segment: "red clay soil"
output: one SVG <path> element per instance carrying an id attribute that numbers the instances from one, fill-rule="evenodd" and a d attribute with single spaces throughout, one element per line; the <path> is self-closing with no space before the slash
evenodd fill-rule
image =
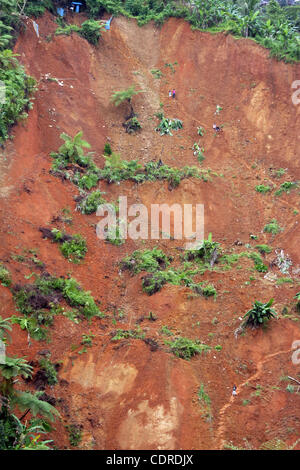
<path id="1" fill-rule="evenodd" d="M 62 361 L 58 385 L 47 388 L 47 393 L 55 397 L 62 417 L 51 436 L 59 449 L 70 448 L 66 425 L 82 425 L 83 437 L 79 447 L 85 449 L 222 449 L 230 445 L 258 450 L 265 442 L 279 439 L 290 447 L 300 435 L 300 395 L 286 390 L 287 382 L 281 379 L 289 375 L 299 379 L 299 366 L 292 364 L 292 342 L 300 339 L 299 316 L 294 309 L 293 297 L 300 290 L 299 223 L 299 189 L 279 197 L 255 192 L 255 186 L 300 180 L 299 155 L 299 107 L 292 104 L 292 82 L 300 77 L 300 67 L 270 59 L 268 51 L 249 40 L 235 39 L 229 35 L 194 32 L 185 21 L 170 19 L 160 30 L 151 23 L 140 29 L 134 20 L 114 17 L 111 30 L 104 33 L 96 48 L 78 36 L 51 36 L 57 26 L 50 13 L 38 20 L 41 36 L 38 40 L 30 23 L 14 47 L 27 71 L 39 81 L 33 108 L 27 120 L 13 129 L 14 138 L 6 147 L 1 158 L 1 225 L 2 239 L 0 258 L 12 273 L 14 282 L 27 282 L 24 277 L 36 269 L 11 257 L 34 248 L 48 272 L 58 276 L 70 273 L 100 302 L 106 318 L 76 324 L 61 316 L 55 317 L 50 344 L 27 340 L 27 333 L 14 326 L 13 343 L 7 351 L 37 362 L 39 350 L 50 349 L 52 361 Z M 270 269 L 271 277 L 253 270 L 253 262 L 244 258 L 227 272 L 207 272 L 198 280 L 210 280 L 219 292 L 216 300 L 190 295 L 190 289 L 168 285 L 150 297 L 141 290 L 141 277 L 120 272 L 118 262 L 134 250 L 157 245 L 170 255 L 178 253 L 182 242 L 165 240 L 143 242 L 128 240 L 120 247 L 98 240 L 95 233 L 96 215 L 85 216 L 75 210 L 78 188 L 50 175 L 51 159 L 49 153 L 58 149 L 62 131 L 72 136 L 81 129 L 95 154 L 95 162 L 102 167 L 104 143 L 109 139 L 113 149 L 127 160 L 138 159 L 141 163 L 160 159 L 172 166 L 199 165 L 192 149 L 194 142 L 199 142 L 198 125 L 207 130 L 201 141 L 205 156 L 202 166 L 218 173 L 208 182 L 193 179 L 185 180 L 173 191 L 161 183 L 107 185 L 101 182 L 99 187 L 112 202 L 120 195 L 127 195 L 130 203 L 203 203 L 205 208 L 205 237 L 210 231 L 225 250 L 246 251 L 245 244 L 251 243 L 250 234 L 259 235 L 259 244 L 266 243 L 289 254 L 293 264 L 288 275 L 294 282 L 277 285 L 276 278 L 285 277 L 276 266 Z M 81 233 L 87 240 L 88 252 L 84 262 L 75 266 L 62 257 L 57 246 L 41 237 L 39 226 L 64 228 L 70 233 Z M 256 299 L 266 301 L 273 296 L 279 317 L 271 321 L 267 330 L 250 330 L 235 339 L 234 332 L 241 323 L 239 319 Z M 181 336 L 200 340 L 212 347 L 211 352 L 186 361 L 171 354 L 160 333 L 163 324 Z M 127 108 L 114 106 L 110 101 L 111 94 L 133 84 L 144 92 L 134 97 L 133 103 L 143 129 L 136 135 L 125 134 L 122 124 Z M 140 325 L 149 337 L 158 342 L 160 348 L 154 352 L 142 339 L 111 342 L 112 332 L 118 328 L 136 328 L 136 322 L 152 310 L 158 321 L 144 320 Z M 184 128 L 170 136 L 161 136 L 154 131 L 161 102 L 167 117 L 182 119 Z M 10 290 L 0 285 L 2 318 L 16 313 Z M 262 231 L 264 225 L 275 217 L 284 230 L 275 237 Z M 65 208 L 70 208 L 73 220 L 72 226 L 51 222 Z M 211 411 L 205 414 L 197 393 L 202 383 L 211 401 Z M 82 333 L 94 333 L 93 345 L 83 354 L 78 354 Z M 287 169 L 283 179 L 273 179 L 270 169 Z M 212 127 L 215 122 L 223 126 L 223 132 L 215 136 Z M 159 79 L 150 72 L 159 68 L 164 75 Z M 168 98 L 168 91 L 176 88 L 176 100 Z M 234 383 L 237 387 L 237 397 L 231 397 Z M 215 115 L 217 105 L 223 107 L 219 115 Z M 286 305 L 289 316 L 280 314 Z M 265 258 L 271 262 L 275 251 Z"/>

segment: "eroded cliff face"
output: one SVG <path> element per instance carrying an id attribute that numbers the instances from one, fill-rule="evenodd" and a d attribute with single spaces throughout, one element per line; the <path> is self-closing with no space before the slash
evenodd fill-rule
<path id="1" fill-rule="evenodd" d="M 288 180 L 299 180 L 299 106 L 292 105 L 292 82 L 300 77 L 300 68 L 271 60 L 267 51 L 253 42 L 221 34 L 212 35 L 191 30 L 187 23 L 172 18 L 159 30 L 152 24 L 139 28 L 135 22 L 122 18 L 114 18 L 111 31 L 104 33 L 96 49 L 77 35 L 49 37 L 57 26 L 48 13 L 39 22 L 41 36 L 39 41 L 30 24 L 15 46 L 21 61 L 38 82 L 34 105 L 28 120 L 13 129 L 14 140 L 7 145 L 1 158 L 1 196 L 2 230 L 1 259 L 11 270 L 15 282 L 20 282 L 35 269 L 10 258 L 24 249 L 35 249 L 48 272 L 61 276 L 71 273 L 100 302 L 106 318 L 75 324 L 61 316 L 55 318 L 49 345 L 27 340 L 27 334 L 15 325 L 13 345 L 7 351 L 37 361 L 39 351 L 46 348 L 52 352 L 52 361 L 62 361 L 58 384 L 46 392 L 55 397 L 62 419 L 51 436 L 59 448 L 69 447 L 66 424 L 83 425 L 81 448 L 108 449 L 218 449 L 229 443 L 243 447 L 247 444 L 255 448 L 276 437 L 289 445 L 295 441 L 300 430 L 299 395 L 287 392 L 282 376 L 297 376 L 299 369 L 291 360 L 293 340 L 300 339 L 300 331 L 292 305 L 294 295 L 299 291 L 299 189 L 277 198 L 274 193 L 263 195 L 255 191 L 255 185 L 283 183 L 273 178 L 269 169 L 285 168 Z M 141 289 L 141 277 L 120 272 L 119 263 L 127 253 L 157 245 L 170 255 L 176 255 L 182 244 L 179 240 L 128 241 L 119 247 L 98 240 L 95 233 L 96 215 L 86 216 L 75 210 L 78 189 L 67 181 L 63 182 L 48 173 L 52 162 L 49 154 L 61 145 L 60 135 L 63 131 L 72 136 L 81 129 L 95 154 L 94 161 L 102 167 L 104 143 L 109 139 L 113 149 L 126 160 L 136 159 L 143 163 L 160 158 L 170 166 L 199 165 L 191 148 L 198 141 L 197 126 L 203 126 L 207 133 L 200 139 L 206 155 L 202 166 L 219 174 L 207 182 L 193 179 L 185 180 L 171 192 L 166 183 L 157 182 L 138 185 L 128 182 L 117 185 L 98 184 L 111 202 L 126 194 L 129 203 L 140 202 L 149 208 L 152 203 L 202 203 L 205 209 L 205 237 L 209 234 L 225 248 L 246 251 L 245 244 L 251 243 L 250 234 L 259 235 L 259 244 L 266 243 L 289 254 L 294 264 L 289 274 L 294 283 L 277 285 L 275 280 L 253 270 L 253 263 L 243 257 L 227 272 L 208 271 L 198 279 L 214 283 L 218 293 L 216 300 L 192 295 L 189 289 L 166 284 L 160 292 L 148 297 Z M 62 257 L 56 245 L 42 239 L 38 227 L 54 225 L 74 233 L 80 233 L 87 239 L 88 253 L 82 265 L 72 265 Z M 287 304 L 291 317 L 272 321 L 267 330 L 251 330 L 236 339 L 233 332 L 240 324 L 239 318 L 248 310 L 255 299 L 265 301 L 275 297 L 275 309 L 280 313 Z M 186 361 L 173 355 L 160 332 L 163 324 L 181 336 L 200 340 L 212 347 L 210 352 Z M 117 108 L 109 101 L 113 92 L 132 85 L 144 92 L 134 97 L 134 105 L 143 129 L 135 135 L 127 135 L 122 127 L 126 106 Z M 146 317 L 140 324 L 148 338 L 155 340 L 159 347 L 154 351 L 142 340 L 130 339 L 112 342 L 112 332 L 118 328 L 135 329 L 141 317 Z M 161 102 L 166 117 L 182 119 L 184 127 L 172 136 L 161 137 L 154 129 Z M 16 311 L 9 290 L 0 285 L 2 299 L 0 314 L 5 318 Z M 262 232 L 264 225 L 274 217 L 285 230 L 274 238 Z M 83 332 L 95 334 L 92 346 L 82 355 L 77 354 Z M 211 401 L 210 412 L 204 410 L 197 393 L 202 383 Z M 73 225 L 66 228 L 59 217 L 63 208 L 71 208 Z M 211 127 L 216 121 L 224 130 L 216 136 Z M 150 72 L 155 68 L 164 74 L 159 80 Z M 176 88 L 176 100 L 168 98 L 168 91 Z M 151 310 L 157 318 L 154 323 L 146 319 Z M 233 383 L 237 385 L 237 397 L 231 395 Z M 278 268 L 273 267 L 271 273 L 283 277 Z M 220 114 L 215 114 L 217 104 L 222 107 Z M 265 261 L 270 264 L 275 251 Z M 222 346 L 221 352 L 214 349 L 217 344 Z M 238 239 L 244 246 L 234 245 Z"/>

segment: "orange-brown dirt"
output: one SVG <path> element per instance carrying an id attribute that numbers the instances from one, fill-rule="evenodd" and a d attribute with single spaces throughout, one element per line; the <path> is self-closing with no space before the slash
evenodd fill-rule
<path id="1" fill-rule="evenodd" d="M 237 40 L 229 35 L 194 32 L 185 21 L 170 19 L 160 30 L 151 23 L 139 29 L 135 21 L 122 18 L 113 19 L 111 31 L 104 33 L 96 48 L 77 35 L 48 37 L 58 27 L 48 13 L 38 21 L 41 35 L 38 41 L 30 22 L 14 47 L 26 69 L 38 82 L 38 90 L 28 119 L 13 129 L 14 139 L 6 145 L 1 157 L 1 260 L 11 272 L 14 282 L 20 282 L 35 269 L 11 258 L 25 249 L 36 249 L 48 272 L 58 275 L 72 274 L 101 304 L 100 308 L 108 314 L 106 318 L 75 324 L 61 316 L 55 317 L 50 344 L 27 340 L 27 334 L 15 325 L 13 329 L 13 343 L 7 351 L 37 361 L 37 352 L 46 348 L 52 352 L 52 361 L 62 361 L 58 384 L 46 391 L 56 398 L 61 417 L 51 435 L 57 448 L 70 448 L 66 425 L 82 424 L 83 438 L 78 447 L 85 449 L 222 449 L 230 443 L 239 447 L 258 449 L 264 442 L 277 438 L 291 446 L 300 435 L 300 394 L 288 392 L 282 377 L 289 375 L 299 379 L 299 366 L 292 364 L 292 342 L 300 339 L 299 317 L 293 308 L 293 298 L 299 290 L 300 275 L 299 238 L 299 189 L 278 197 L 256 193 L 255 185 L 273 183 L 269 168 L 286 168 L 288 180 L 300 180 L 299 155 L 299 107 L 292 104 L 292 82 L 300 77 L 300 67 L 271 60 L 268 52 L 250 40 Z M 151 297 L 142 292 L 141 277 L 119 272 L 119 261 L 134 250 L 157 245 L 172 256 L 182 244 L 178 241 L 165 240 L 146 242 L 128 240 L 120 248 L 97 239 L 95 231 L 96 215 L 87 216 L 75 211 L 77 188 L 50 175 L 51 160 L 49 153 L 59 148 L 61 131 L 73 135 L 81 129 L 95 154 L 95 162 L 102 167 L 104 143 L 109 139 L 113 149 L 127 160 L 138 159 L 141 163 L 160 159 L 171 166 L 198 165 L 191 146 L 198 141 L 197 126 L 207 129 L 201 141 L 206 157 L 202 165 L 220 174 L 208 182 L 193 179 L 185 180 L 173 191 L 169 191 L 166 183 L 99 185 L 109 200 L 116 200 L 119 195 L 127 195 L 130 203 L 202 203 L 205 208 L 205 237 L 210 233 L 226 249 L 240 249 L 233 242 L 251 243 L 250 234 L 259 234 L 259 243 L 267 243 L 288 253 L 293 262 L 289 275 L 295 282 L 281 285 L 250 269 L 254 264 L 244 260 L 227 272 L 207 272 L 199 280 L 210 280 L 219 292 L 216 300 L 190 296 L 187 288 L 168 285 Z M 85 261 L 75 266 L 62 257 L 56 245 L 42 238 L 38 228 L 46 226 L 67 207 L 72 210 L 73 226 L 55 225 L 72 233 L 80 233 L 87 239 L 88 251 Z M 278 314 L 286 305 L 290 315 L 270 322 L 267 330 L 250 330 L 236 338 L 233 333 L 240 324 L 239 318 L 248 310 L 255 299 L 266 301 L 272 297 Z M 171 355 L 159 332 L 163 324 L 184 337 L 201 340 L 212 347 L 211 352 L 186 361 Z M 109 100 L 113 92 L 134 84 L 145 92 L 134 97 L 134 106 L 143 128 L 137 135 L 127 135 L 122 127 L 126 106 L 115 107 Z M 157 317 L 156 323 L 145 319 L 141 326 L 161 347 L 154 352 L 141 340 L 111 341 L 111 332 L 117 328 L 134 328 L 136 320 L 152 311 Z M 172 136 L 161 136 L 154 130 L 160 103 L 164 104 L 165 116 L 180 118 L 185 126 Z M 0 285 L 2 318 L 16 313 L 10 290 Z M 211 420 L 204 417 L 197 393 L 202 383 L 211 400 Z M 85 354 L 78 355 L 72 346 L 80 344 L 82 334 L 90 331 L 96 336 Z M 272 217 L 285 229 L 274 238 L 261 230 Z M 212 126 L 215 121 L 223 126 L 223 132 L 215 137 Z M 124 316 L 113 323 L 113 311 L 123 310 Z M 155 78 L 151 70 L 156 68 L 164 72 L 161 79 Z M 175 101 L 168 98 L 168 90 L 174 88 L 177 93 Z M 45 79 L 46 73 L 59 79 L 63 85 Z M 237 397 L 232 397 L 232 385 L 237 384 Z M 214 115 L 217 104 L 223 108 L 219 116 Z M 283 277 L 278 268 L 273 267 L 271 273 Z M 175 73 L 164 64 L 175 64 Z M 249 283 L 251 273 L 257 279 Z M 213 349 L 219 343 L 221 351 Z M 274 252 L 266 258 L 272 260 Z"/>

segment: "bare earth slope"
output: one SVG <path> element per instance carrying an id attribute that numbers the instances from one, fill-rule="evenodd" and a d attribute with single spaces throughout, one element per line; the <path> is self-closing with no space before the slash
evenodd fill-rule
<path id="1" fill-rule="evenodd" d="M 14 344 L 7 351 L 37 361 L 37 352 L 45 348 L 51 351 L 53 361 L 62 361 L 58 384 L 46 392 L 55 397 L 62 416 L 52 437 L 59 448 L 69 447 L 66 424 L 80 424 L 83 430 L 82 449 L 218 449 L 231 442 L 236 446 L 258 448 L 265 442 L 277 438 L 289 445 L 295 442 L 300 432 L 299 394 L 287 392 L 283 375 L 296 377 L 300 370 L 291 360 L 293 340 L 300 340 L 299 315 L 292 309 L 293 297 L 300 290 L 299 223 L 300 198 L 298 189 L 278 197 L 256 193 L 255 185 L 300 180 L 299 151 L 299 126 L 300 106 L 292 105 L 292 82 L 300 77 L 300 67 L 277 62 L 269 57 L 268 52 L 249 40 L 236 40 L 224 34 L 212 35 L 191 30 L 187 23 L 172 18 L 159 30 L 152 23 L 140 29 L 134 21 L 117 17 L 95 48 L 77 35 L 47 38 L 57 27 L 48 13 L 39 22 L 41 36 L 39 41 L 30 24 L 15 46 L 21 61 L 38 82 L 34 105 L 28 119 L 13 130 L 14 140 L 8 144 L 1 157 L 1 259 L 12 272 L 14 282 L 26 282 L 23 277 L 37 269 L 12 259 L 11 255 L 21 254 L 24 249 L 36 249 L 48 272 L 59 276 L 70 273 L 101 302 L 100 308 L 108 314 L 107 318 L 77 325 L 65 318 L 55 317 L 50 343 L 27 342 L 27 333 L 14 326 Z M 150 297 L 141 291 L 141 275 L 132 277 L 119 271 L 118 261 L 133 250 L 157 245 L 153 240 L 145 243 L 129 241 L 119 247 L 98 240 L 95 233 L 96 215 L 85 216 L 75 211 L 77 188 L 50 175 L 51 159 L 48 154 L 61 146 L 60 133 L 74 134 L 82 129 L 95 154 L 95 162 L 102 167 L 104 142 L 109 138 L 113 149 L 126 160 L 137 159 L 141 162 L 161 159 L 170 166 L 199 165 L 192 151 L 193 143 L 199 141 L 197 126 L 205 127 L 206 133 L 201 142 L 206 154 L 202 166 L 218 173 L 211 181 L 185 180 L 172 192 L 162 183 L 99 185 L 109 200 L 116 200 L 119 195 L 128 195 L 129 202 L 156 203 L 203 203 L 205 208 L 205 237 L 209 233 L 227 249 L 236 248 L 235 242 L 251 243 L 250 234 L 259 235 L 259 244 L 266 243 L 289 254 L 293 264 L 289 273 L 294 283 L 278 285 L 260 273 L 250 271 L 254 263 L 243 259 L 228 272 L 206 272 L 200 280 L 210 280 L 218 290 L 218 298 L 191 297 L 188 289 L 167 284 L 161 291 Z M 65 207 L 72 209 L 73 225 L 64 229 L 86 236 L 89 251 L 84 262 L 76 267 L 63 258 L 56 246 L 41 238 L 39 226 L 64 228 L 63 222 L 53 221 Z M 275 297 L 275 308 L 280 314 L 286 305 L 290 315 L 273 321 L 266 331 L 250 331 L 236 339 L 233 333 L 240 323 L 239 317 L 247 311 L 255 299 L 265 301 Z M 185 361 L 172 355 L 159 332 L 164 324 L 182 336 L 201 340 L 213 348 L 210 353 Z M 138 135 L 129 136 L 121 126 L 127 107 L 116 108 L 110 101 L 111 93 L 134 84 L 145 92 L 134 97 L 134 105 L 143 129 Z M 135 322 L 152 311 L 157 317 L 157 322 L 143 321 L 140 326 L 161 345 L 155 352 L 142 340 L 111 341 L 111 333 L 117 328 L 135 328 Z M 160 103 L 164 104 L 165 116 L 182 119 L 184 127 L 172 136 L 161 137 L 155 130 Z M 16 312 L 9 290 L 0 285 L 1 302 L 0 315 L 5 317 Z M 90 331 L 95 335 L 92 347 L 79 356 L 72 346 L 80 344 L 82 334 Z M 211 400 L 211 414 L 205 417 L 196 393 L 202 383 Z M 284 230 L 274 238 L 262 232 L 264 225 L 275 217 Z M 179 242 L 163 240 L 157 243 L 168 255 L 178 253 Z M 283 179 L 275 181 L 269 169 L 288 169 Z M 211 126 L 216 122 L 225 127 L 216 137 Z M 168 90 L 176 88 L 176 100 L 169 99 Z M 159 68 L 164 75 L 158 79 L 150 72 Z M 284 275 L 274 266 L 270 272 L 280 278 Z M 237 396 L 232 398 L 232 385 L 237 384 Z M 220 116 L 215 115 L 216 105 L 223 107 Z M 115 323 L 113 312 L 124 313 Z M 274 252 L 266 258 L 269 264 L 275 256 Z M 61 82 L 47 80 L 48 74 Z M 222 346 L 222 351 L 213 349 L 217 344 Z M 257 280 L 248 282 L 252 274 Z"/>

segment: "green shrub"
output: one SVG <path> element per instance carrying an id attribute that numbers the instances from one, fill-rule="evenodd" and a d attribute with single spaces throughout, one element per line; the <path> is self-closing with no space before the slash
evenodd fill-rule
<path id="1" fill-rule="evenodd" d="M 87 252 L 87 247 L 85 239 L 81 236 L 81 235 L 77 234 L 73 236 L 72 235 L 72 239 L 68 241 L 65 241 L 61 246 L 60 244 L 60 249 L 64 257 L 68 259 L 70 261 L 77 264 L 78 263 L 84 258 Z"/>
<path id="2" fill-rule="evenodd" d="M 184 259 L 188 261 L 197 260 L 195 261 L 199 260 L 203 262 L 210 262 L 214 254 L 218 255 L 220 248 L 220 244 L 217 242 L 213 242 L 212 239 L 212 235 L 210 232 L 207 240 L 204 239 L 199 245 L 196 249 L 187 250 L 187 251 L 184 256 Z"/>
<path id="3" fill-rule="evenodd" d="M 119 329 L 114 332 L 114 336 L 112 337 L 112 341 L 117 341 L 122 339 L 126 339 L 130 338 L 135 339 L 144 339 L 145 335 L 139 327 L 137 330 L 127 330 Z"/>
<path id="4" fill-rule="evenodd" d="M 22 330 L 26 330 L 30 336 L 37 341 L 45 341 L 49 339 L 48 327 L 53 324 L 53 316 L 50 312 L 46 316 L 43 311 L 39 311 L 38 314 L 33 313 L 32 316 L 26 317 L 22 317 L 12 316 L 11 319 L 12 324 L 18 324 Z"/>
<path id="5" fill-rule="evenodd" d="M 136 132 L 142 128 L 142 127 L 136 116 L 134 116 L 123 123 L 123 127 L 125 127 L 126 131 L 128 134 L 132 134 Z"/>
<path id="6" fill-rule="evenodd" d="M 65 233 L 55 228 L 50 231 L 49 229 L 45 228 L 38 229 L 43 233 L 43 237 L 51 239 L 55 242 L 60 244 L 60 250 L 64 256 L 70 261 L 74 263 L 78 263 L 85 257 L 87 250 L 86 242 L 84 238 L 80 235 L 76 234 L 72 236 Z"/>
<path id="7" fill-rule="evenodd" d="M 5 141 L 9 136 L 9 131 L 12 126 L 21 119 L 25 119 L 29 110 L 32 108 L 31 96 L 35 90 L 36 83 L 34 79 L 26 74 L 23 67 L 18 62 L 16 58 L 18 56 L 10 50 L 0 50 L 0 81 L 4 82 L 5 90 L 5 103 L 0 105 L 1 109 L 0 116 L 0 143 Z"/>
<path id="8" fill-rule="evenodd" d="M 57 372 L 55 365 L 48 359 L 50 358 L 42 358 L 39 362 L 40 367 L 44 372 L 47 378 L 48 384 L 50 385 L 54 385 L 58 383 Z"/>
<path id="9" fill-rule="evenodd" d="M 72 278 L 66 279 L 53 277 L 46 273 L 42 276 L 37 276 L 35 280 L 34 284 L 19 285 L 15 285 L 12 290 L 14 299 L 18 309 L 25 317 L 12 317 L 12 323 L 18 323 L 22 329 L 26 329 L 34 339 L 43 340 L 47 338 L 47 327 L 52 325 L 54 315 L 61 310 L 59 308 L 59 303 L 63 298 L 71 307 L 75 307 L 78 313 L 89 319 L 93 316 L 101 317 L 103 315 L 99 310 L 93 298 L 89 292 L 83 290 L 76 280 Z"/>
<path id="10" fill-rule="evenodd" d="M 63 25 L 58 27 L 55 32 L 55 35 L 63 35 L 70 36 L 73 32 L 80 33 L 81 30 L 80 27 L 75 24 L 65 24 Z"/>
<path id="11" fill-rule="evenodd" d="M 160 124 L 159 122 L 159 124 L 155 129 L 158 133 L 159 131 L 161 136 L 167 134 L 171 136 L 173 135 L 171 131 L 173 130 L 177 130 L 182 129 L 183 125 L 182 121 L 178 119 L 174 119 L 166 118 L 164 117 L 163 113 L 159 113 Z"/>
<path id="12" fill-rule="evenodd" d="M 92 18 L 96 18 L 103 15 L 103 14 L 106 10 L 109 13 L 116 15 L 120 14 L 121 10 L 121 3 L 117 0 L 86 0 L 87 14 Z"/>
<path id="13" fill-rule="evenodd" d="M 159 69 L 152 69 L 151 72 L 153 76 L 157 79 L 160 79 L 161 78 L 163 74 L 162 73 Z"/>
<path id="14" fill-rule="evenodd" d="M 160 333 L 165 335 L 168 336 L 173 336 L 174 334 L 167 326 L 163 325 L 161 328 Z"/>
<path id="15" fill-rule="evenodd" d="M 279 232 L 283 230 L 279 225 L 276 219 L 272 219 L 268 224 L 266 224 L 263 230 L 264 232 L 273 234 L 274 235 L 278 234 Z"/>
<path id="16" fill-rule="evenodd" d="M 270 299 L 267 303 L 263 303 L 259 301 L 255 301 L 252 308 L 243 316 L 244 320 L 242 326 L 245 327 L 249 326 L 256 327 L 262 326 L 262 325 L 267 323 L 271 318 L 275 318 L 277 312 L 271 307 L 275 299 Z"/>
<path id="17" fill-rule="evenodd" d="M 268 254 L 272 252 L 272 247 L 269 247 L 269 246 L 265 244 L 260 244 L 262 245 L 256 245 L 255 248 L 262 254 Z"/>
<path id="18" fill-rule="evenodd" d="M 143 291 L 147 293 L 148 295 L 152 295 L 157 292 L 160 291 L 163 286 L 168 283 L 175 285 L 184 285 L 188 287 L 193 288 L 194 285 L 191 279 L 186 273 L 185 271 L 180 272 L 173 269 L 170 269 L 166 271 L 159 271 L 152 273 L 148 274 L 142 278 L 142 285 Z"/>
<path id="19" fill-rule="evenodd" d="M 93 298 L 88 291 L 84 291 L 80 286 L 75 279 L 70 278 L 65 280 L 62 292 L 65 299 L 69 305 L 77 308 L 81 314 L 88 318 L 95 316 L 101 316 L 101 313 L 98 308 Z"/>
<path id="20" fill-rule="evenodd" d="M 268 267 L 263 263 L 255 263 L 255 269 L 259 272 L 265 273 L 268 272 Z"/>
<path id="21" fill-rule="evenodd" d="M 207 394 L 206 394 L 204 390 L 204 386 L 202 383 L 199 389 L 197 394 L 198 396 L 198 400 L 201 401 L 202 401 L 209 405 L 211 404 L 211 400 Z"/>
<path id="22" fill-rule="evenodd" d="M 257 192 L 264 193 L 270 192 L 272 188 L 270 186 L 266 186 L 262 184 L 257 186 L 256 185 L 255 189 Z"/>
<path id="23" fill-rule="evenodd" d="M 78 210 L 82 213 L 85 214 L 91 214 L 96 212 L 99 205 L 108 203 L 107 202 L 102 196 L 102 193 L 98 190 L 96 190 L 84 196 L 77 205 L 76 208 Z"/>
<path id="24" fill-rule="evenodd" d="M 288 194 L 289 194 L 291 190 L 296 188 L 297 186 L 298 188 L 298 182 L 285 182 L 281 184 L 279 190 L 276 191 L 275 194 L 277 196 L 281 195 L 284 192 Z"/>
<path id="25" fill-rule="evenodd" d="M 111 145 L 109 143 L 105 143 L 104 150 L 104 155 L 106 156 L 110 156 L 112 153 Z"/>
<path id="26" fill-rule="evenodd" d="M 9 271 L 1 264 L 0 265 L 0 282 L 3 286 L 8 287 L 11 285 L 11 276 Z"/>
<path id="27" fill-rule="evenodd" d="M 73 138 L 64 133 L 59 136 L 66 142 L 60 147 L 58 152 L 51 152 L 50 156 L 54 159 L 51 172 L 54 176 L 58 176 L 63 179 L 67 179 L 71 181 L 82 189 L 90 190 L 92 187 L 96 186 L 99 180 L 99 174 L 100 170 L 93 161 L 92 157 L 92 153 L 84 154 L 84 148 L 90 148 L 90 144 L 82 139 L 83 131 L 79 131 Z"/>
<path id="28" fill-rule="evenodd" d="M 135 90 L 135 86 L 133 85 L 126 89 L 114 92 L 111 97 L 111 102 L 113 102 L 116 106 L 120 106 L 122 103 L 127 102 L 130 108 L 130 112 L 126 119 L 127 120 L 134 117 L 135 115 L 132 103 L 132 98 L 136 95 L 142 92 L 142 90 Z"/>
<path id="29" fill-rule="evenodd" d="M 122 230 L 119 224 L 118 225 L 119 220 L 118 220 L 116 225 L 111 226 L 106 233 L 105 240 L 105 241 L 110 243 L 116 246 L 119 246 L 125 243 L 125 241 L 122 234 Z"/>
<path id="30" fill-rule="evenodd" d="M 91 334 L 84 334 L 82 335 L 82 339 L 81 344 L 85 346 L 90 347 L 92 346 L 92 341 L 95 336 L 96 335 L 94 335 L 90 333 Z"/>
<path id="31" fill-rule="evenodd" d="M 173 75 L 175 72 L 175 66 L 179 64 L 178 63 L 176 60 L 174 63 L 165 63 L 165 67 L 169 67 L 171 70 Z"/>
<path id="32" fill-rule="evenodd" d="M 214 286 L 210 284 L 209 284 L 202 286 L 202 295 L 205 297 L 210 297 L 212 296 L 216 298 L 217 294 L 217 292 Z"/>
<path id="33" fill-rule="evenodd" d="M 159 291 L 160 291 L 164 284 L 165 285 L 168 281 L 169 277 L 167 273 L 162 271 L 161 271 L 150 274 L 147 275 L 142 278 L 142 287 L 144 292 L 145 292 L 150 296 Z"/>
<path id="34" fill-rule="evenodd" d="M 127 269 L 131 271 L 136 274 L 142 271 L 146 271 L 150 273 L 158 271 L 166 268 L 170 263 L 170 258 L 162 252 L 163 251 L 155 247 L 151 250 L 147 249 L 143 251 L 134 251 L 131 255 L 126 257 L 122 260 L 121 265 L 122 269 Z"/>
<path id="35" fill-rule="evenodd" d="M 199 403 L 201 407 L 201 415 L 209 421 L 211 421 L 212 417 L 211 406 L 211 400 L 207 393 L 206 393 L 204 388 L 204 384 L 201 384 L 201 385 L 197 393 Z"/>
<path id="36" fill-rule="evenodd" d="M 65 426 L 67 428 L 69 435 L 69 441 L 71 446 L 73 447 L 77 447 L 81 441 L 82 439 L 82 425 L 73 424 Z"/>
<path id="37" fill-rule="evenodd" d="M 252 259 L 253 259 L 255 269 L 259 272 L 266 272 L 268 271 L 268 267 L 264 264 L 262 259 L 260 255 L 259 254 L 254 252 L 254 253 L 247 254 L 248 257 Z"/>
<path id="38" fill-rule="evenodd" d="M 129 162 L 122 160 L 119 154 L 112 152 L 112 154 L 108 156 L 104 156 L 105 160 L 105 164 L 104 168 L 100 172 L 100 179 L 105 180 L 109 183 L 114 183 L 119 182 L 123 180 L 132 180 L 135 182 L 139 182 L 143 180 L 144 176 L 139 174 L 142 167 L 137 161 L 133 160 Z"/>
<path id="39" fill-rule="evenodd" d="M 291 278 L 285 277 L 281 277 L 283 278 L 278 278 L 276 282 L 277 285 L 288 284 L 293 284 L 294 282 L 295 281 Z"/>
<path id="40" fill-rule="evenodd" d="M 103 25 L 99 24 L 99 22 L 94 20 L 87 20 L 79 26 L 75 24 L 65 24 L 64 22 L 55 30 L 55 35 L 66 35 L 68 36 L 75 32 L 88 41 L 91 45 L 97 45 L 100 37 L 101 37 L 101 30 L 103 29 Z"/>
<path id="41" fill-rule="evenodd" d="M 80 188 L 84 190 L 89 190 L 96 186 L 99 180 L 99 175 L 98 171 L 94 171 L 89 169 L 83 175 L 79 172 L 75 172 L 72 181 L 74 183 Z"/>
<path id="42" fill-rule="evenodd" d="M 199 163 L 202 163 L 205 158 L 203 152 L 204 152 L 204 148 L 202 147 L 201 149 L 198 143 L 194 143 L 193 148 L 194 152 L 193 153 L 196 157 L 197 155 L 197 159 Z"/>
<path id="43" fill-rule="evenodd" d="M 286 170 L 282 168 L 281 168 L 277 170 L 273 169 L 269 171 L 271 171 L 271 175 L 276 178 L 281 178 L 286 172 Z"/>
<path id="44" fill-rule="evenodd" d="M 65 168 L 69 163 L 76 163 L 81 166 L 84 167 L 88 166 L 90 159 L 90 155 L 85 156 L 84 152 L 84 148 L 91 148 L 90 144 L 86 141 L 82 139 L 83 131 L 79 131 L 73 138 L 65 133 L 60 134 L 60 138 L 65 141 L 59 148 L 58 153 L 51 153 L 52 158 L 58 160 L 58 165 Z"/>
<path id="45" fill-rule="evenodd" d="M 194 341 L 188 338 L 182 337 L 177 338 L 166 342 L 170 347 L 173 354 L 178 357 L 187 360 L 191 359 L 194 356 L 198 354 L 202 354 L 202 352 L 208 352 L 211 348 L 207 345 L 203 344 L 198 340 Z"/>
<path id="46" fill-rule="evenodd" d="M 93 45 L 97 45 L 98 41 L 101 36 L 101 30 L 102 30 L 104 26 L 98 23 L 100 22 L 92 20 L 88 20 L 84 22 L 81 25 L 80 35 Z"/>

